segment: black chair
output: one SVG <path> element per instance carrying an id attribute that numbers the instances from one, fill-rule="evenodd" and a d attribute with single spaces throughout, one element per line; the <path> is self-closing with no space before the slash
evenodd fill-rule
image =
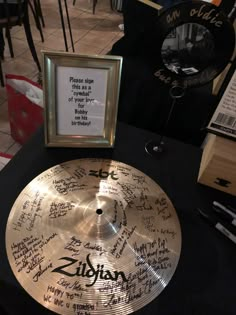
<path id="1" fill-rule="evenodd" d="M 33 58 L 38 68 L 39 72 L 41 72 L 41 66 L 39 61 L 37 55 L 32 36 L 31 31 L 29 19 L 28 9 L 29 5 L 29 0 L 18 0 L 17 3 L 8 3 L 8 0 L 3 0 L 3 3 L 0 4 L 0 55 L 1 59 L 4 59 L 4 48 L 5 44 L 3 35 L 3 31 L 5 30 L 6 36 L 8 43 L 11 57 L 14 57 L 13 47 L 10 32 L 12 27 L 17 26 L 24 26 L 24 28 L 28 44 Z M 0 78 L 4 77 L 2 73 L 2 69 L 0 66 Z M 0 79 L 1 81 L 1 85 L 4 86 L 4 82 Z"/>

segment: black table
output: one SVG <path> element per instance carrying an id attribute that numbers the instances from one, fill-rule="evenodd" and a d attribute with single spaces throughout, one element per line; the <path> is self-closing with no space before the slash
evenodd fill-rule
<path id="1" fill-rule="evenodd" d="M 144 149 L 145 143 L 152 138 L 158 139 L 157 135 L 118 122 L 115 147 L 111 149 L 101 149 L 45 148 L 42 127 L 32 138 L 16 155 L 3 170 L 0 174 L 0 266 L 0 314 L 16 315 L 27 314 L 41 315 L 53 313 L 38 303 L 25 292 L 15 278 L 8 263 L 5 248 L 5 231 L 7 219 L 12 206 L 19 193 L 30 181 L 43 171 L 59 163 L 69 160 L 87 157 L 97 157 L 108 158 L 126 163 L 138 169 L 156 181 L 168 195 L 173 203 L 179 216 L 182 232 L 182 251 L 177 269 L 172 279 L 165 289 L 154 301 L 138 311 L 134 314 L 183 315 L 206 315 L 210 314 L 219 315 L 235 315 L 236 311 L 235 299 L 236 289 L 236 278 L 235 274 L 236 258 L 236 245 L 219 233 L 199 217 L 194 208 L 201 207 L 210 213 L 212 201 L 216 200 L 236 206 L 236 198 L 197 183 L 197 178 L 202 152 L 200 148 L 189 145 L 170 139 L 166 139 L 166 151 L 158 160 L 146 153 Z"/>

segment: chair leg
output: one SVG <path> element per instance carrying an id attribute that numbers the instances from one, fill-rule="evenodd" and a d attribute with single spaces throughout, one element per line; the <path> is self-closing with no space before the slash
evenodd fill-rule
<path id="1" fill-rule="evenodd" d="M 63 32 L 63 34 L 65 45 L 66 52 L 68 52 L 68 47 L 66 34 L 64 20 L 62 6 L 61 0 L 58 0 L 59 10 L 61 21 L 62 28 Z"/>
<path id="2" fill-rule="evenodd" d="M 41 5 L 40 0 L 36 0 L 37 2 L 37 4 L 39 15 L 40 20 L 41 18 L 42 26 L 45 27 L 45 24 L 43 15 Z"/>
<path id="3" fill-rule="evenodd" d="M 93 0 L 93 14 L 95 14 L 95 9 L 97 4 L 97 0 Z"/>
<path id="4" fill-rule="evenodd" d="M 14 58 L 14 54 L 12 42 L 11 37 L 10 30 L 8 26 L 6 28 L 6 35 L 8 42 L 10 52 L 11 58 Z"/>
<path id="5" fill-rule="evenodd" d="M 77 0 L 73 0 L 73 7 L 75 5 L 76 1 Z"/>
<path id="6" fill-rule="evenodd" d="M 4 60 L 4 51 L 5 43 L 3 34 L 3 30 L 1 28 L 0 30 L 0 59 Z"/>
<path id="7" fill-rule="evenodd" d="M 30 8 L 34 17 L 37 29 L 38 29 L 41 37 L 41 41 L 44 42 L 44 38 L 43 34 L 42 29 L 39 18 L 39 15 L 36 2 L 34 1 L 36 0 L 32 1 L 34 2 L 34 7 L 31 1 L 28 2 Z"/>
<path id="8" fill-rule="evenodd" d="M 110 6 L 111 10 L 114 10 L 113 5 L 113 0 L 110 0 Z"/>
<path id="9" fill-rule="evenodd" d="M 4 81 L 2 69 L 1 58 L 0 61 L 0 78 L 1 86 L 4 87 Z"/>
<path id="10" fill-rule="evenodd" d="M 24 27 L 27 40 L 29 46 L 31 51 L 32 56 L 37 65 L 39 71 L 41 72 L 41 67 L 38 58 L 36 50 L 34 44 L 31 32 L 29 20 L 28 10 L 28 6 L 27 5 L 25 12 L 23 22 Z"/>
<path id="11" fill-rule="evenodd" d="M 71 42 L 73 52 L 75 52 L 73 39 L 71 27 L 69 15 L 68 10 L 67 2 L 68 1 L 64 0 L 64 3 L 66 11 L 67 20 L 69 31 Z"/>

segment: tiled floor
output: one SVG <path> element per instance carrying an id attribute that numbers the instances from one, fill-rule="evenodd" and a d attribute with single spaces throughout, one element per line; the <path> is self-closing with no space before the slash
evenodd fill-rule
<path id="1" fill-rule="evenodd" d="M 119 29 L 118 25 L 122 23 L 122 15 L 110 9 L 110 0 L 99 0 L 97 4 L 95 14 L 92 14 L 92 0 L 77 0 L 75 6 L 72 5 L 73 0 L 67 0 L 75 48 L 75 53 L 86 54 L 106 54 L 111 48 L 114 42 L 123 36 L 123 32 Z M 61 25 L 57 1 L 53 0 L 41 1 L 42 8 L 46 26 L 43 31 L 45 41 L 42 44 L 40 36 L 33 19 L 31 19 L 31 28 L 38 56 L 41 62 L 41 50 L 58 50 L 65 51 L 65 47 Z M 34 62 L 27 44 L 23 27 L 15 27 L 11 31 L 15 56 L 13 59 L 10 57 L 7 45 L 5 51 L 5 59 L 2 65 L 4 73 L 9 73 L 22 75 L 37 82 L 38 74 L 37 67 Z M 0 87 L 0 152 L 7 153 L 13 155 L 22 147 L 11 138 L 8 114 L 7 97 L 5 88 Z M 67 33 L 68 42 L 70 43 L 68 31 Z"/>

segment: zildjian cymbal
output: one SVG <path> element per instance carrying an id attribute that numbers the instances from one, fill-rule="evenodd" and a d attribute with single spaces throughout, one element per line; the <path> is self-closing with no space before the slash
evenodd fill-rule
<path id="1" fill-rule="evenodd" d="M 129 314 L 145 306 L 159 295 L 171 279 L 177 267 L 181 249 L 181 233 L 179 221 L 173 205 L 165 193 L 152 179 L 133 167 L 116 161 L 100 159 L 80 159 L 67 162 L 51 168 L 40 174 L 25 187 L 16 200 L 9 215 L 6 231 L 6 245 L 8 258 L 14 275 L 21 285 L 34 299 L 47 308 L 60 314 L 86 315 L 91 314 Z"/>

